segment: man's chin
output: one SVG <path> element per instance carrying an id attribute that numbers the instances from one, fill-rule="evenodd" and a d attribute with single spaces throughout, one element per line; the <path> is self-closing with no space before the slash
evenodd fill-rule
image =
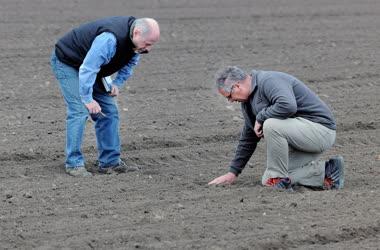
<path id="1" fill-rule="evenodd" d="M 150 52 L 146 49 L 134 49 L 134 52 L 140 54 L 146 54 Z"/>

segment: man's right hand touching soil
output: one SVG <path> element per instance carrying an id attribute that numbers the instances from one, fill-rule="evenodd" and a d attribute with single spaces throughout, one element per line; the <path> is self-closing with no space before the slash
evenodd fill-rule
<path id="1" fill-rule="evenodd" d="M 237 177 L 234 173 L 229 172 L 229 173 L 226 174 L 216 178 L 212 181 L 207 184 L 209 185 L 213 185 L 228 184 L 228 185 L 232 184 L 236 181 Z"/>

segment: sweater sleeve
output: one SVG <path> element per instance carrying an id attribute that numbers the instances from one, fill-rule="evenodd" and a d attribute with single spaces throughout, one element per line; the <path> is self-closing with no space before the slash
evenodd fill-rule
<path id="1" fill-rule="evenodd" d="M 242 131 L 240 137 L 238 145 L 235 152 L 235 156 L 231 163 L 229 171 L 233 173 L 237 176 L 241 173 L 247 163 L 254 152 L 260 139 L 256 135 L 252 129 L 245 123 Z"/>
<path id="2" fill-rule="evenodd" d="M 295 96 L 291 85 L 286 82 L 282 79 L 270 77 L 263 83 L 262 91 L 264 96 L 269 100 L 269 102 L 271 105 L 263 109 L 257 114 L 256 118 L 259 123 L 263 124 L 266 119 L 272 118 L 285 119 L 290 117 L 297 112 L 297 104 Z"/>

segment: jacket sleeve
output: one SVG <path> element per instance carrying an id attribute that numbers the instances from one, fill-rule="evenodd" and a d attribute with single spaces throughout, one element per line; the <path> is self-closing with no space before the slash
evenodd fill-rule
<path id="1" fill-rule="evenodd" d="M 245 123 L 242 131 L 240 137 L 238 145 L 235 152 L 235 156 L 231 163 L 229 171 L 233 173 L 237 176 L 241 173 L 247 163 L 254 152 L 258 143 L 260 139 L 261 138 L 257 137 L 253 130 Z"/>
<path id="2" fill-rule="evenodd" d="M 132 76 L 134 67 L 139 64 L 140 56 L 139 54 L 135 54 L 128 63 L 128 64 L 124 66 L 121 70 L 119 70 L 117 75 L 115 79 L 114 78 L 113 83 L 119 87 L 122 87 L 125 81 L 126 81 Z"/>
<path id="3" fill-rule="evenodd" d="M 97 75 L 102 65 L 107 64 L 111 60 L 115 53 L 116 49 L 116 37 L 111 33 L 107 32 L 103 32 L 95 38 L 92 44 L 90 49 L 87 53 L 82 64 L 79 69 L 79 91 L 81 99 L 83 103 L 89 103 L 94 100 L 92 96 L 93 90 L 93 86 L 95 82 Z"/>
<path id="4" fill-rule="evenodd" d="M 270 118 L 285 119 L 291 117 L 297 112 L 297 104 L 292 87 L 291 85 L 286 82 L 282 79 L 267 78 L 263 84 L 262 88 L 262 92 L 265 97 L 269 100 L 270 106 L 263 109 L 257 114 L 256 118 L 259 123 L 263 124 L 265 120 Z"/>

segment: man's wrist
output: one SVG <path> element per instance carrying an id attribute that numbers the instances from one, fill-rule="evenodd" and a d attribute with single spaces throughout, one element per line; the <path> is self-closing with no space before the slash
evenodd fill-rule
<path id="1" fill-rule="evenodd" d="M 259 115 L 256 116 L 256 120 L 261 126 L 264 122 L 265 121 L 261 119 L 263 118 Z"/>
<path id="2" fill-rule="evenodd" d="M 229 173 L 231 173 L 235 175 L 237 178 L 238 176 L 241 172 L 240 172 L 236 169 L 232 167 L 229 168 Z"/>
<path id="3" fill-rule="evenodd" d="M 115 79 L 112 83 L 112 85 L 113 85 L 119 88 L 123 86 L 124 82 L 115 81 Z"/>
<path id="4" fill-rule="evenodd" d="M 85 96 L 81 96 L 81 100 L 83 104 L 88 104 L 92 102 L 93 100 L 93 98 L 91 97 Z"/>

